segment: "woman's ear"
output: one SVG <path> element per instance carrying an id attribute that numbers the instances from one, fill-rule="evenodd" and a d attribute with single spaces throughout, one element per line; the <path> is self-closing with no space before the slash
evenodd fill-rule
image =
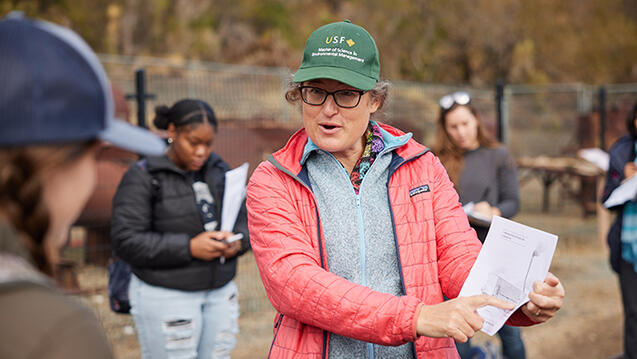
<path id="1" fill-rule="evenodd" d="M 169 123 L 167 130 L 166 130 L 168 135 L 170 139 L 174 140 L 176 138 L 177 134 L 176 128 L 174 124 L 173 123 Z"/>
<path id="2" fill-rule="evenodd" d="M 370 111 L 371 114 L 375 113 L 378 109 L 382 107 L 382 105 L 381 100 L 377 97 L 370 97 L 369 107 Z"/>

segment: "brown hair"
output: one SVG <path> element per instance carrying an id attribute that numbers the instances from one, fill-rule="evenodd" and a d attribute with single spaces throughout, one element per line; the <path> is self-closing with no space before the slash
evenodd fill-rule
<path id="1" fill-rule="evenodd" d="M 82 156 L 92 146 L 97 142 L 90 141 L 78 143 L 59 145 L 41 145 L 7 148 L 0 149 L 0 211 L 14 228 L 20 233 L 36 267 L 41 271 L 52 276 L 53 269 L 45 248 L 45 240 L 50 221 L 49 210 L 44 203 L 42 198 L 44 178 L 48 171 L 70 163 Z"/>
<path id="2" fill-rule="evenodd" d="M 478 127 L 477 132 L 478 142 L 481 147 L 487 147 L 491 148 L 499 146 L 499 142 L 492 137 L 486 130 L 483 125 L 478 112 L 471 104 L 463 105 L 455 104 L 447 110 L 440 108 L 438 120 L 438 131 L 435 149 L 434 151 L 444 165 L 451 180 L 455 185 L 459 189 L 459 177 L 464 167 L 464 159 L 463 155 L 465 151 L 454 144 L 446 130 L 446 117 L 448 113 L 459 107 L 465 107 L 474 115 L 477 120 Z"/>
<path id="3" fill-rule="evenodd" d="M 380 113 L 384 105 L 387 100 L 389 94 L 390 82 L 388 81 L 382 80 L 377 82 L 374 88 L 368 91 L 372 100 L 377 102 L 378 100 L 379 106 L 376 112 L 372 116 Z M 285 98 L 290 104 L 294 104 L 298 103 L 301 99 L 300 88 L 303 83 L 298 83 L 290 81 L 287 89 L 285 93 Z"/>

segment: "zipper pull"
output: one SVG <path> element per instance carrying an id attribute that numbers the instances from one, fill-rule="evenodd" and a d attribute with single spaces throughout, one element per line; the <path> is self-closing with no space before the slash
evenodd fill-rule
<path id="1" fill-rule="evenodd" d="M 283 314 L 279 314 L 279 316 L 274 326 L 275 329 L 279 326 L 282 321 L 283 317 Z"/>

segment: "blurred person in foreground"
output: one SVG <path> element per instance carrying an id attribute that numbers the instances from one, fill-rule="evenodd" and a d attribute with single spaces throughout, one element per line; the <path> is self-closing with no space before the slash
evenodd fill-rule
<path id="1" fill-rule="evenodd" d="M 490 136 L 484 127 L 468 93 L 463 90 L 443 96 L 439 101 L 440 109 L 438 123 L 438 134 L 435 152 L 445 167 L 458 193 L 461 204 L 473 206 L 472 212 L 478 215 L 483 220 L 475 220 L 469 215 L 470 226 L 475 229 L 479 239 L 483 244 L 489 229 L 490 220 L 495 215 L 510 219 L 519 211 L 519 189 L 516 165 L 505 147 Z M 498 332 L 502 345 L 503 357 L 510 359 L 524 359 L 526 355 L 519 327 L 504 325 Z M 456 344 L 462 359 L 468 359 L 472 357 L 470 342 Z"/>
<path id="2" fill-rule="evenodd" d="M 273 154 L 254 171 L 248 186 L 248 211 L 252 247 L 268 297 L 277 311 L 270 358 L 457 358 L 454 340 L 464 342 L 483 326 L 483 321 L 475 309 L 487 305 L 512 309 L 512 304 L 487 295 L 456 298 L 481 247 L 458 201 L 458 196 L 438 159 L 426 148 L 398 129 L 372 120 L 372 116 L 382 108 L 388 93 L 388 83 L 379 79 L 379 54 L 374 40 L 366 30 L 347 21 L 320 26 L 307 40 L 303 60 L 286 95 L 289 102 L 301 104 L 304 127 L 293 135 L 283 149 Z M 509 323 L 528 325 L 549 320 L 562 305 L 564 290 L 557 278 L 549 275 L 544 283 L 537 282 L 530 302 L 514 313 Z M 443 295 L 454 299 L 443 302 Z"/>
<path id="3" fill-rule="evenodd" d="M 607 239 L 610 250 L 610 260 L 612 268 L 618 275 L 624 311 L 624 357 L 631 359 L 637 358 L 637 284 L 637 234 L 637 201 L 631 201 L 624 204 L 609 208 L 617 213 L 616 218 L 608 233 Z M 606 176 L 606 180 L 602 195 L 601 202 L 605 202 L 613 191 L 627 179 L 633 177 L 637 172 L 636 156 L 637 150 L 637 101 L 632 110 L 627 116 L 626 123 L 628 134 L 620 138 L 610 149 L 609 169 Z"/>
<path id="4" fill-rule="evenodd" d="M 112 358 L 108 340 L 96 317 L 77 300 L 59 291 L 52 279 L 55 275 L 61 247 L 68 241 L 69 230 L 90 196 L 96 183 L 97 155 L 102 139 L 129 150 L 149 154 L 161 153 L 164 148 L 163 142 L 151 133 L 114 119 L 110 86 L 98 59 L 83 40 L 70 30 L 47 22 L 24 19 L 20 13 L 12 13 L 0 21 L 0 316 L 3 320 L 2 340 L 0 344 L 0 358 Z"/>
<path id="5" fill-rule="evenodd" d="M 195 99 L 182 99 L 170 107 L 157 106 L 154 124 L 159 130 L 167 130 L 169 146 L 166 153 L 160 156 L 150 156 L 136 163 L 125 173 L 114 197 L 111 225 L 111 238 L 116 255 L 129 264 L 133 273 L 129 287 L 130 304 L 143 358 L 228 358 L 236 343 L 239 311 L 237 286 L 234 282 L 238 257 L 249 249 L 247 219 L 244 203 L 237 218 L 233 233 L 220 231 L 226 173 L 231 168 L 212 149 L 218 126 L 213 109 L 206 102 Z M 243 235 L 243 239 L 226 243 L 235 232 Z"/>

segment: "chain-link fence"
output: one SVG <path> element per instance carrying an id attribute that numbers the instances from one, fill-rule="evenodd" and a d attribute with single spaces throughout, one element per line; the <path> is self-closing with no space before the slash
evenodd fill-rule
<path id="1" fill-rule="evenodd" d="M 135 94 L 135 71 L 144 68 L 146 76 L 146 89 L 148 94 L 153 96 L 147 102 L 148 109 L 146 123 L 153 119 L 153 108 L 158 105 L 170 105 L 182 98 L 198 98 L 210 103 L 215 110 L 217 117 L 222 120 L 230 120 L 247 121 L 259 119 L 267 119 L 285 123 L 300 119 L 298 111 L 293 111 L 281 94 L 286 87 L 291 75 L 289 69 L 228 65 L 213 63 L 173 61 L 153 58 L 101 55 L 100 59 L 104 65 L 113 85 L 128 94 Z M 131 100 L 131 115 L 136 114 L 137 104 Z M 130 118 L 134 122 L 136 118 Z"/>
<path id="2" fill-rule="evenodd" d="M 299 110 L 288 104 L 283 97 L 292 72 L 285 68 L 272 68 L 150 58 L 101 55 L 101 59 L 114 85 L 129 94 L 135 93 L 135 70 L 142 68 L 146 71 L 146 90 L 155 96 L 147 101 L 147 124 L 152 119 L 153 109 L 158 104 L 171 104 L 180 98 L 189 97 L 200 98 L 212 104 L 221 120 L 244 121 L 269 121 L 280 126 L 299 127 L 301 123 Z M 577 83 L 573 84 L 527 85 L 505 85 L 502 106 L 502 137 L 515 155 L 533 156 L 542 155 L 560 155 L 571 152 L 579 146 L 578 131 L 582 117 L 589 116 L 599 103 L 598 87 Z M 431 147 L 435 141 L 439 98 L 448 93 L 459 90 L 468 91 L 487 128 L 495 134 L 498 127 L 495 94 L 495 88 L 480 88 L 449 86 L 400 81 L 393 83 L 389 101 L 384 112 L 383 120 L 389 123 L 408 124 L 408 130 L 414 130 L 423 136 L 420 140 Z M 625 113 L 637 97 L 637 84 L 605 85 L 607 110 Z M 131 121 L 135 121 L 136 103 L 131 100 Z M 612 129 L 615 124 L 605 124 Z"/>
<path id="3" fill-rule="evenodd" d="M 588 86 L 577 84 L 539 86 L 521 85 L 507 86 L 504 92 L 503 110 L 503 126 L 505 130 L 505 141 L 515 156 L 536 156 L 540 155 L 557 156 L 569 153 L 573 154 L 579 145 L 578 138 L 578 120 L 583 114 L 590 113 L 592 104 L 591 92 Z"/>

